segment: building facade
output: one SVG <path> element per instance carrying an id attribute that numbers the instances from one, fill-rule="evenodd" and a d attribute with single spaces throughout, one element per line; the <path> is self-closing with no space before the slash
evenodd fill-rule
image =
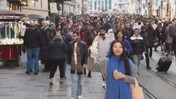
<path id="1" fill-rule="evenodd" d="M 91 11 L 94 12 L 98 12 L 96 11 L 100 12 L 104 12 L 107 11 L 105 12 L 110 11 L 111 12 L 112 11 L 116 11 L 124 13 L 129 13 L 133 10 L 131 10 L 131 5 L 132 1 L 130 0 L 91 0 Z"/>
<path id="2" fill-rule="evenodd" d="M 131 0 L 115 0 L 117 4 L 116 8 L 117 7 L 116 9 L 120 12 L 126 13 L 130 13 L 131 9 L 131 5 L 130 7 L 131 3 Z"/>
<path id="3" fill-rule="evenodd" d="M 0 0 L 0 9 L 5 9 L 17 11 L 22 12 L 26 14 L 38 14 L 48 16 L 48 0 Z"/>
<path id="4" fill-rule="evenodd" d="M 33 14 L 38 14 L 48 16 L 48 0 L 39 0 L 35 2 L 28 3 L 28 6 L 23 6 L 21 10 L 21 12 L 27 13 L 25 12 Z"/>
<path id="5" fill-rule="evenodd" d="M 174 18 L 176 14 L 176 1 L 174 0 L 149 0 L 149 2 L 148 2 L 150 5 L 149 14 L 151 14 L 157 16 L 161 18 L 165 18 L 166 17 L 170 19 Z"/>
<path id="6" fill-rule="evenodd" d="M 7 9 L 7 0 L 0 0 L 0 9 Z"/>
<path id="7" fill-rule="evenodd" d="M 99 11 L 100 12 L 112 10 L 112 3 L 114 3 L 114 1 L 112 0 L 91 0 L 91 11 L 94 12 Z"/>
<path id="8" fill-rule="evenodd" d="M 74 1 L 69 2 L 71 1 L 65 1 L 64 4 L 64 15 L 76 14 L 75 13 L 75 8 L 76 2 Z M 61 13 L 61 12 L 60 11 L 60 13 Z"/>

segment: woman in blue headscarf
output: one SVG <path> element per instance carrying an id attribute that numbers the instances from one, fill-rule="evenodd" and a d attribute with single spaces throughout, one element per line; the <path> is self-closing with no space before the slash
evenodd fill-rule
<path id="1" fill-rule="evenodd" d="M 137 66 L 135 65 L 127 58 L 125 50 L 125 47 L 123 43 L 117 40 L 116 40 L 111 43 L 109 55 L 107 59 L 103 59 L 99 61 L 94 60 L 94 65 L 93 63 L 92 71 L 94 71 L 101 72 L 105 78 L 106 80 L 106 99 L 132 99 L 130 84 L 134 84 L 134 78 L 132 77 L 138 77 L 137 72 Z"/>

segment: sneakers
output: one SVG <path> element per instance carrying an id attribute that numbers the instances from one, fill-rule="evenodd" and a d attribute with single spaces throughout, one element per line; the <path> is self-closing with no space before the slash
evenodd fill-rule
<path id="1" fill-rule="evenodd" d="M 27 70 L 26 73 L 28 75 L 30 75 L 31 72 L 32 74 L 33 70 L 34 69 L 29 69 L 31 70 Z"/>
<path id="2" fill-rule="evenodd" d="M 103 89 L 104 88 L 106 88 L 106 83 L 104 81 L 102 84 Z"/>
<path id="3" fill-rule="evenodd" d="M 34 75 L 38 75 L 38 72 L 34 72 Z"/>
<path id="4" fill-rule="evenodd" d="M 53 82 L 48 83 L 51 85 L 49 86 L 53 86 Z"/>
<path id="5" fill-rule="evenodd" d="M 64 83 L 64 78 L 61 78 L 60 81 L 60 83 Z"/>
<path id="6" fill-rule="evenodd" d="M 26 71 L 26 74 L 29 75 L 30 75 L 30 72 Z"/>
<path id="7" fill-rule="evenodd" d="M 53 78 L 50 78 L 49 84 L 51 85 L 49 86 L 53 86 Z"/>
<path id="8" fill-rule="evenodd" d="M 147 66 L 146 69 L 151 70 L 151 67 L 149 66 Z"/>
<path id="9" fill-rule="evenodd" d="M 79 94 L 78 99 L 82 99 L 82 95 L 81 97 Z M 74 99 L 76 98 L 72 98 L 70 99 Z"/>
<path id="10" fill-rule="evenodd" d="M 78 96 L 78 99 L 82 99 L 82 96 Z"/>

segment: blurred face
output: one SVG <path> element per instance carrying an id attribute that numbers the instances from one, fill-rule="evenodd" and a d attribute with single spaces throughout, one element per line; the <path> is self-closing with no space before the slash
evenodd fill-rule
<path id="1" fill-rule="evenodd" d="M 137 37 L 139 34 L 139 30 L 134 30 L 134 33 Z"/>
<path id="2" fill-rule="evenodd" d="M 110 18 L 107 18 L 107 21 L 110 21 Z"/>
<path id="3" fill-rule="evenodd" d="M 113 51 L 114 55 L 119 56 L 123 53 L 123 48 L 121 44 L 122 43 L 116 42 L 113 46 Z"/>
<path id="4" fill-rule="evenodd" d="M 77 42 L 79 39 L 79 37 L 75 32 L 72 36 L 72 40 L 75 42 Z"/>
<path id="5" fill-rule="evenodd" d="M 123 35 L 123 34 L 120 30 L 117 34 L 117 38 L 122 39 Z"/>
<path id="6" fill-rule="evenodd" d="M 99 35 L 102 36 L 104 36 L 106 32 L 104 29 L 100 29 Z"/>
<path id="7" fill-rule="evenodd" d="M 53 23 L 51 26 L 52 29 L 55 29 L 55 25 Z"/>
<path id="8" fill-rule="evenodd" d="M 125 27 L 123 23 L 121 26 L 121 29 L 124 29 Z"/>
<path id="9" fill-rule="evenodd" d="M 142 31 L 145 31 L 147 29 L 143 28 Z"/>
<path id="10" fill-rule="evenodd" d="M 127 25 L 126 23 L 126 27 L 129 28 L 130 26 L 129 22 Z"/>
<path id="11" fill-rule="evenodd" d="M 43 22 L 42 25 L 43 28 L 46 28 L 47 27 L 47 23 Z"/>
<path id="12" fill-rule="evenodd" d="M 87 30 L 92 30 L 94 28 L 91 26 L 86 27 L 89 29 Z"/>
<path id="13" fill-rule="evenodd" d="M 116 22 L 119 22 L 120 19 L 118 18 L 117 17 Z"/>

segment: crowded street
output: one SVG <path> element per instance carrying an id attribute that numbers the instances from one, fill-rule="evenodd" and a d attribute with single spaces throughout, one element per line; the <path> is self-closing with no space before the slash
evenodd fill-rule
<path id="1" fill-rule="evenodd" d="M 52 88 L 49 84 L 48 79 L 48 73 L 44 73 L 40 72 L 38 76 L 30 75 L 25 75 L 25 66 L 26 58 L 24 54 L 21 58 L 20 67 L 15 67 L 1 68 L 0 75 L 0 99 L 13 99 L 14 97 L 17 99 L 70 99 L 71 95 L 71 85 L 69 73 L 69 69 L 68 68 L 67 74 L 67 78 L 64 84 L 60 84 L 59 81 L 59 72 L 56 73 L 55 85 Z M 161 55 L 161 52 L 154 52 L 154 56 L 150 59 L 151 61 L 152 70 L 150 71 L 146 70 L 144 61 L 142 61 L 142 64 L 140 70 L 140 74 L 139 79 L 140 83 L 144 89 L 143 90 L 145 95 L 145 99 L 175 99 L 172 97 L 176 97 L 175 93 L 176 91 L 176 77 L 175 79 L 176 71 L 176 64 L 175 59 L 172 60 L 173 62 L 170 68 L 167 73 L 157 73 L 156 68 L 155 70 L 157 61 Z M 84 76 L 83 81 L 83 95 L 84 99 L 103 99 L 104 95 L 104 89 L 101 84 L 102 84 L 101 74 L 93 72 L 95 73 L 92 73 L 92 78 L 87 78 L 89 77 Z M 41 64 L 39 68 L 43 68 Z"/>
<path id="2" fill-rule="evenodd" d="M 176 11 L 176 0 L 0 0 L 0 99 L 175 99 L 176 95 Z"/>

